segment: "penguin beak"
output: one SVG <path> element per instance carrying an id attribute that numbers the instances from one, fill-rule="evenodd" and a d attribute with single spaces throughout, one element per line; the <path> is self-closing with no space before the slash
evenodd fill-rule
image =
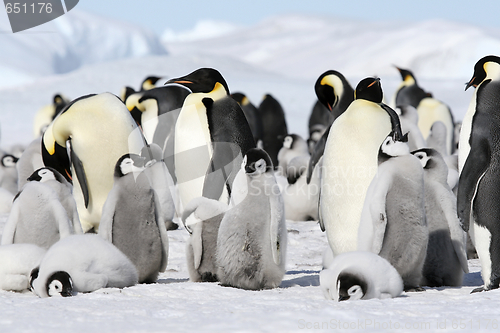
<path id="1" fill-rule="evenodd" d="M 341 301 L 345 301 L 349 299 L 349 297 L 347 296 L 339 296 L 339 303 Z"/>
<path id="2" fill-rule="evenodd" d="M 477 85 L 478 84 L 474 84 L 474 82 L 476 78 L 477 77 L 474 77 L 466 84 L 465 91 L 472 86 L 474 86 L 476 89 Z"/>
<path id="3" fill-rule="evenodd" d="M 183 85 L 186 84 L 193 84 L 193 82 L 191 81 L 186 80 L 170 79 L 172 80 L 168 80 L 165 84 L 175 83 Z"/>

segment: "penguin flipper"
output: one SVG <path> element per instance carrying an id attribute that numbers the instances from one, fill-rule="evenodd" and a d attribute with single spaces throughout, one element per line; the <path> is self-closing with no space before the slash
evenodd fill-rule
<path id="1" fill-rule="evenodd" d="M 108 241 L 112 243 L 113 239 L 112 238 L 112 234 L 114 219 L 114 215 L 116 207 L 117 199 L 118 197 L 116 193 L 115 186 L 109 193 L 107 198 L 103 206 L 102 211 L 98 232 L 99 235 Z"/>
<path id="2" fill-rule="evenodd" d="M 491 159 L 491 152 L 487 138 L 479 138 L 479 140 L 473 140 L 477 144 L 472 144 L 469 155 L 466 160 L 459 178 L 457 198 L 457 212 L 463 230 L 468 232 L 470 225 L 470 221 L 473 201 L 480 181 L 488 169 Z"/>
<path id="3" fill-rule="evenodd" d="M 314 148 L 314 151 L 309 161 L 309 165 L 307 171 L 307 184 L 309 184 L 315 167 L 316 165 L 323 155 L 327 140 L 331 128 L 331 124 L 326 130 L 320 139 L 316 144 Z"/>
<path id="4" fill-rule="evenodd" d="M 70 144 L 70 153 L 72 164 L 79 182 L 84 198 L 85 207 L 88 208 L 89 200 L 89 195 L 88 184 L 85 173 L 84 167 L 82 162 L 72 148 L 72 147 L 71 143 Z M 68 140 L 68 143 L 72 141 Z"/>
<path id="5" fill-rule="evenodd" d="M 1 245 L 12 244 L 14 243 L 14 238 L 16 230 L 17 222 L 19 220 L 20 212 L 20 208 L 16 201 L 14 201 L 9 216 L 2 232 Z"/>
<path id="6" fill-rule="evenodd" d="M 55 222 L 58 226 L 60 237 L 61 239 L 75 233 L 70 221 L 66 211 L 59 201 L 59 200 L 55 199 L 51 199 L 48 203 L 51 207 L 51 209 L 54 215 Z"/>
<path id="7" fill-rule="evenodd" d="M 286 246 L 286 239 L 282 239 L 282 235 L 286 235 L 286 229 L 284 233 L 282 229 L 285 223 L 284 222 L 285 217 L 284 210 L 284 204 L 282 196 L 280 192 L 279 194 L 271 194 L 270 199 L 270 217 L 271 221 L 270 226 L 270 236 L 273 259 L 276 265 L 281 265 L 281 251 L 284 251 L 284 247 Z"/>
<path id="8" fill-rule="evenodd" d="M 153 191 L 154 200 L 155 204 L 155 217 L 160 234 L 160 237 L 162 245 L 162 259 L 160 268 L 160 272 L 164 272 L 167 266 L 168 261 L 169 245 L 167 230 L 165 220 L 165 218 L 162 213 L 161 206 L 161 201 L 156 191 Z"/>
<path id="9" fill-rule="evenodd" d="M 203 189 L 202 196 L 210 199 L 219 200 L 223 192 L 225 186 L 228 186 L 228 193 L 230 197 L 230 187 L 235 176 L 232 170 L 236 170 L 240 164 L 242 159 L 239 146 L 230 142 L 213 142 L 213 154 L 206 173 Z"/>

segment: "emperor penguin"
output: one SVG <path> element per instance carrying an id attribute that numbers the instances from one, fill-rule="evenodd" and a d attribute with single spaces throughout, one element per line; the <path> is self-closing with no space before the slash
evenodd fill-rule
<path id="1" fill-rule="evenodd" d="M 458 186 L 457 205 L 458 215 L 464 230 L 468 231 L 474 244 L 481 263 L 481 273 L 484 283 L 483 287 L 475 289 L 473 292 L 490 290 L 499 288 L 500 278 L 500 209 L 498 203 L 500 184 L 498 165 L 500 158 L 500 122 L 497 117 L 498 109 L 500 105 L 500 57 L 491 55 L 482 58 L 475 64 L 473 77 L 467 84 L 466 89 L 472 86 L 476 87 L 466 114 L 463 120 L 459 143 L 459 169 L 460 177 Z"/>
<path id="2" fill-rule="evenodd" d="M 143 283 L 151 283 L 156 282 L 159 273 L 165 271 L 168 258 L 168 237 L 164 217 L 157 205 L 158 201 L 155 197 L 155 193 L 150 184 L 148 177 L 144 171 L 145 158 L 135 154 L 125 154 L 116 162 L 115 171 L 115 179 L 113 187 L 109 194 L 103 209 L 100 225 L 99 235 L 113 244 L 127 256 L 136 267 L 138 274 L 138 282 Z"/>
<path id="3" fill-rule="evenodd" d="M 181 219 L 190 235 L 186 245 L 186 254 L 187 264 L 190 280 L 194 282 L 215 282 L 219 281 L 217 274 L 216 256 L 217 246 L 217 240 L 220 224 L 225 213 L 229 207 L 225 203 L 204 197 L 200 197 L 192 200 L 185 208 Z"/>
<path id="4" fill-rule="evenodd" d="M 98 95 L 89 95 L 81 97 L 71 102 L 48 127 L 43 136 L 41 147 L 43 161 L 46 166 L 51 166 L 61 173 L 68 181 L 72 181 L 74 187 L 73 192 L 83 230 L 87 232 L 91 230 L 97 233 L 101 217 L 102 207 L 113 185 L 114 164 L 125 153 L 139 153 L 145 143 L 141 132 L 127 109 L 118 97 L 109 93 L 103 93 Z"/>
<path id="5" fill-rule="evenodd" d="M 138 281 L 138 274 L 132 262 L 119 250 L 111 243 L 94 234 L 86 234 L 82 235 L 73 235 L 59 241 L 49 249 L 41 261 L 40 266 L 34 269 L 31 273 L 32 286 L 35 294 L 42 298 L 54 296 L 72 296 L 79 292 L 91 292 L 103 288 L 123 288 L 135 285 Z"/>
<path id="6" fill-rule="evenodd" d="M 2 235 L 2 244 L 27 243 L 34 244 L 47 249 L 60 239 L 75 233 L 82 233 L 75 202 L 71 194 L 71 185 L 54 169 L 45 167 L 35 171 L 30 177 L 22 189 L 14 199 L 13 205 Z"/>
<path id="7" fill-rule="evenodd" d="M 278 166 L 278 153 L 282 146 L 284 137 L 288 134 L 285 113 L 283 108 L 277 99 L 270 94 L 266 94 L 263 99 L 258 108 L 258 111 L 262 120 L 263 126 L 263 132 L 262 147 L 269 155 L 273 163 L 275 170 Z"/>
<path id="8" fill-rule="evenodd" d="M 170 85 L 159 87 L 144 91 L 135 93 L 129 96 L 126 101 L 126 105 L 129 111 L 140 110 L 141 116 L 140 125 L 146 140 L 148 144 L 155 143 L 161 147 L 163 154 L 162 158 L 165 162 L 171 175 L 175 181 L 174 157 L 175 137 L 175 125 L 185 99 L 190 94 L 189 90 L 182 86 L 176 85 Z"/>
<path id="9" fill-rule="evenodd" d="M 274 288 L 279 286 L 285 273 L 285 259 L 287 243 L 287 232 L 283 200 L 274 175 L 272 162 L 269 156 L 264 150 L 256 148 L 248 151 L 243 160 L 241 168 L 236 177 L 230 207 L 224 215 L 220 224 L 217 242 L 217 264 L 219 268 L 217 275 L 222 285 L 245 289 L 256 290 Z"/>
<path id="10" fill-rule="evenodd" d="M 36 267 L 38 267 L 47 250 L 45 249 L 33 244 L 10 244 L 0 246 L 0 262 L 2 263 L 0 266 L 0 289 L 4 290 L 21 292 L 30 289 L 29 280 L 31 271 Z"/>
<path id="11" fill-rule="evenodd" d="M 263 137 L 263 125 L 262 120 L 257 108 L 251 102 L 247 96 L 240 92 L 231 93 L 231 97 L 236 100 L 241 107 L 249 124 L 251 130 L 255 140 L 256 144 L 260 143 Z"/>
<path id="12" fill-rule="evenodd" d="M 355 251 L 340 254 L 334 258 L 329 268 L 325 269 L 320 272 L 320 286 L 326 299 L 335 301 L 358 300 L 364 300 L 376 298 L 381 299 L 392 298 L 401 295 L 403 288 L 403 281 L 396 269 L 385 259 L 373 253 L 364 251 Z"/>
<path id="13" fill-rule="evenodd" d="M 18 191 L 18 180 L 17 163 L 19 159 L 15 156 L 11 154 L 6 154 L 1 157 L 0 163 L 1 174 L 0 179 L 0 186 L 15 195 Z"/>
<path id="14" fill-rule="evenodd" d="M 450 286 L 462 286 L 463 272 L 468 273 L 468 266 L 466 254 L 466 233 L 462 230 L 456 209 L 456 198 L 448 185 L 447 180 L 448 167 L 440 153 L 433 149 L 425 148 L 411 152 L 421 161 L 424 172 L 425 202 L 426 220 L 429 232 L 429 238 L 425 263 L 423 269 L 423 285 L 431 287 Z"/>
<path id="15" fill-rule="evenodd" d="M 32 175 L 34 171 L 44 167 L 41 151 L 41 137 L 38 137 L 31 142 L 20 157 L 16 164 L 17 171 L 18 177 L 18 191 L 20 191 L 24 185 L 28 182 L 28 178 Z"/>
<path id="16" fill-rule="evenodd" d="M 453 115 L 450 108 L 442 102 L 434 98 L 431 93 L 426 92 L 419 86 L 413 73 L 409 70 L 396 67 L 400 73 L 403 80 L 395 94 L 395 105 L 410 105 L 416 108 L 418 113 L 418 126 L 425 140 L 429 136 L 430 130 L 435 121 L 441 121 L 447 127 L 446 143 L 447 155 L 454 153 L 454 122 Z"/>
<path id="17" fill-rule="evenodd" d="M 185 100 L 175 126 L 175 167 L 181 206 L 187 205 L 192 199 L 202 196 L 227 203 L 231 194 L 231 188 L 236 172 L 244 154 L 255 145 L 252 133 L 244 114 L 238 103 L 229 96 L 229 87 L 219 71 L 211 68 L 201 68 L 185 76 L 168 80 L 166 84 L 175 83 L 180 84 L 188 88 L 192 92 Z"/>
<path id="18" fill-rule="evenodd" d="M 326 232 L 329 243 L 335 255 L 345 252 L 357 250 L 357 233 L 367 189 L 376 173 L 378 164 L 378 153 L 380 145 L 393 129 L 400 132 L 400 121 L 394 110 L 382 103 L 383 94 L 379 78 L 365 78 L 356 86 L 355 99 L 341 116 L 336 119 L 333 123 L 326 143 L 321 176 L 321 190 L 319 206 L 319 213 L 320 225 Z"/>
<path id="19" fill-rule="evenodd" d="M 57 92 L 53 97 L 53 102 L 50 104 L 40 109 L 36 114 L 34 118 L 33 125 L 33 137 L 36 138 L 42 136 L 45 130 L 56 117 L 66 106 L 70 101 L 67 97 Z"/>
<path id="20" fill-rule="evenodd" d="M 309 183 L 313 172 L 318 161 L 323 156 L 326 143 L 330 131 L 330 127 L 334 120 L 337 118 L 347 109 L 354 99 L 354 90 L 345 77 L 340 72 L 332 70 L 329 70 L 322 74 L 317 80 L 315 84 L 315 92 L 320 103 L 329 110 L 332 116 L 332 120 L 325 128 L 312 149 L 307 178 L 307 182 Z"/>
<path id="21" fill-rule="evenodd" d="M 284 137 L 282 148 L 278 151 L 278 172 L 286 176 L 290 161 L 295 158 L 300 156 L 304 156 L 306 161 L 306 168 L 309 161 L 309 152 L 307 143 L 300 135 L 294 134 L 290 134 Z"/>
<path id="22" fill-rule="evenodd" d="M 407 144 L 407 135 L 402 136 L 393 130 L 383 142 L 380 147 L 378 157 L 378 170 L 367 191 L 359 227 L 358 251 L 370 251 L 386 259 L 398 272 L 403 280 L 405 291 L 421 291 L 422 270 L 425 262 L 429 234 L 426 222 L 424 180 L 424 172 L 418 158 L 410 154 L 409 148 Z"/>

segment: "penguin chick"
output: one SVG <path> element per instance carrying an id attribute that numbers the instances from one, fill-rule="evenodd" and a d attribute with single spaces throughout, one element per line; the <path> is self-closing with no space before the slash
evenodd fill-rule
<path id="1" fill-rule="evenodd" d="M 6 154 L 1 157 L 0 163 L 1 173 L 0 182 L 0 186 L 15 195 L 18 191 L 18 175 L 16 166 L 19 159 L 15 156 L 11 154 Z"/>
<path id="2" fill-rule="evenodd" d="M 47 249 L 60 239 L 75 233 L 82 233 L 75 202 L 71 194 L 71 187 L 64 178 L 54 169 L 46 167 L 34 171 L 22 189 L 14 199 L 13 205 L 2 235 L 2 244 L 27 243 L 34 244 Z"/>
<path id="3" fill-rule="evenodd" d="M 91 292 L 103 288 L 122 288 L 135 285 L 138 281 L 138 276 L 135 266 L 125 255 L 112 244 L 95 234 L 85 234 L 83 235 L 73 235 L 61 240 L 51 247 L 43 258 L 38 269 L 32 270 L 32 284 L 34 292 L 40 297 L 61 296 L 72 296 L 76 292 Z"/>
<path id="4" fill-rule="evenodd" d="M 30 289 L 29 280 L 30 274 L 32 270 L 39 265 L 42 258 L 45 254 L 46 250 L 34 244 L 10 244 L 0 246 L 0 262 L 2 263 L 0 266 L 0 289 L 11 291 L 22 291 Z"/>
<path id="5" fill-rule="evenodd" d="M 145 159 L 137 154 L 124 154 L 116 163 L 114 184 L 104 205 L 100 224 L 99 235 L 113 244 L 129 258 L 136 267 L 138 274 L 138 282 L 151 283 L 156 281 L 159 273 L 165 271 L 168 257 L 168 239 L 165 222 L 156 203 L 155 195 L 147 175 L 143 172 Z"/>
<path id="6" fill-rule="evenodd" d="M 217 264 L 219 268 L 217 273 L 222 285 L 254 290 L 273 288 L 279 286 L 285 273 L 285 258 L 287 242 L 287 236 L 283 200 L 274 176 L 273 167 L 270 157 L 264 150 L 256 148 L 248 151 L 243 160 L 242 166 L 235 179 L 233 194 L 231 198 L 232 207 L 225 214 L 220 224 L 217 242 Z"/>
<path id="7" fill-rule="evenodd" d="M 367 191 L 358 232 L 358 250 L 365 251 L 370 251 L 383 257 L 396 268 L 403 280 L 406 291 L 415 290 L 423 290 L 419 285 L 422 278 L 422 269 L 425 261 L 428 239 L 428 231 L 425 216 L 424 179 L 424 173 L 418 158 L 410 154 L 407 142 L 407 136 L 400 137 L 393 131 L 384 141 L 380 147 L 378 156 L 379 164 L 376 176 L 373 179 Z"/>
<path id="8" fill-rule="evenodd" d="M 309 159 L 309 155 L 307 143 L 303 138 L 296 134 L 289 134 L 284 138 L 282 147 L 278 153 L 278 167 L 277 171 L 287 177 L 287 171 L 289 162 L 296 157 L 301 156 L 306 156 L 308 163 Z"/>
<path id="9" fill-rule="evenodd" d="M 362 299 L 364 300 L 376 298 L 381 299 L 396 297 L 402 293 L 403 289 L 403 282 L 397 270 L 385 259 L 371 252 L 355 251 L 340 254 L 333 259 L 329 268 L 325 269 L 320 272 L 320 286 L 326 299 L 335 301 L 356 300 Z"/>
<path id="10" fill-rule="evenodd" d="M 462 286 L 463 272 L 468 273 L 468 267 L 466 253 L 466 233 L 462 230 L 456 209 L 456 198 L 447 184 L 447 176 L 448 168 L 440 153 L 433 149 L 420 149 L 411 153 L 421 161 L 424 172 L 426 220 L 429 232 L 429 238 L 425 263 L 423 269 L 423 285 L 432 287 L 447 286 Z"/>
<path id="11" fill-rule="evenodd" d="M 202 197 L 194 199 L 185 207 L 182 218 L 184 224 L 190 235 L 186 245 L 186 254 L 188 270 L 191 282 L 215 282 L 219 281 L 217 275 L 216 257 L 217 243 L 217 238 L 220 224 L 223 217 L 228 208 L 227 205 L 218 201 Z"/>

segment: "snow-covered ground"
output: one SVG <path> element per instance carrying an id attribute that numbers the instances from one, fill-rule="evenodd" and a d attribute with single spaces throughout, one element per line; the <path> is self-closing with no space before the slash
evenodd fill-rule
<path id="1" fill-rule="evenodd" d="M 462 27 L 452 23 L 436 21 L 394 29 L 397 23 L 375 24 L 337 21 L 319 17 L 279 17 L 253 27 L 225 27 L 214 32 L 204 31 L 205 39 L 196 38 L 196 34 L 165 38 L 164 42 L 168 55 L 153 51 L 135 53 L 135 44 L 112 29 L 115 23 L 89 16 L 80 22 L 82 45 L 108 51 L 83 60 L 74 70 L 38 72 L 30 67 L 37 61 L 48 67 L 55 60 L 41 51 L 48 46 L 25 41 L 34 49 L 20 47 L 2 64 L 6 69 L 1 82 L 8 82 L 0 91 L 1 147 L 6 149 L 16 143 L 28 144 L 32 139 L 32 119 L 37 110 L 50 102 L 53 94 L 59 91 L 73 99 L 85 94 L 108 91 L 117 94 L 125 84 L 137 88 L 143 78 L 152 74 L 169 77 L 186 74 L 199 67 L 216 67 L 226 79 L 232 92 L 243 91 L 257 106 L 265 93 L 272 93 L 282 104 L 286 113 L 289 131 L 306 136 L 308 119 L 315 97 L 313 86 L 317 76 L 328 69 L 337 69 L 345 74 L 354 87 L 364 76 L 379 75 L 388 101 L 401 80 L 392 64 L 412 69 L 419 80 L 420 85 L 451 106 L 457 120 L 461 119 L 466 111 L 472 91 L 464 92 L 464 84 L 471 76 L 475 62 L 484 54 L 500 54 L 500 34 L 471 27 Z M 30 293 L 24 294 L 0 291 L 0 332 L 181 332 L 186 331 L 223 332 L 295 332 L 344 330 L 377 332 L 396 331 L 498 331 L 500 327 L 497 304 L 500 308 L 500 290 L 470 295 L 472 289 L 482 284 L 478 260 L 469 260 L 470 273 L 466 275 L 462 288 L 433 288 L 421 293 L 406 293 L 394 299 L 335 303 L 325 300 L 319 287 L 322 253 L 328 243 L 316 222 L 287 222 L 288 236 L 287 273 L 279 289 L 259 291 L 248 291 L 219 286 L 215 283 L 189 283 L 185 259 L 185 244 L 188 234 L 184 229 L 169 232 L 170 245 L 169 264 L 157 283 L 122 289 L 107 289 L 70 298 L 41 299 Z M 92 38 L 91 26 L 104 33 L 108 30 L 110 42 L 120 46 L 131 42 L 129 51 L 117 56 L 113 47 L 100 48 Z M 137 41 L 147 40 L 148 32 L 137 32 Z M 4 214 L 0 219 L 0 234 L 7 218 Z M 80 48 L 74 54 L 84 57 Z M 61 67 L 67 58 L 59 57 Z M 63 26 L 62 18 L 53 22 Z M 153 35 L 151 45 L 158 43 Z"/>

